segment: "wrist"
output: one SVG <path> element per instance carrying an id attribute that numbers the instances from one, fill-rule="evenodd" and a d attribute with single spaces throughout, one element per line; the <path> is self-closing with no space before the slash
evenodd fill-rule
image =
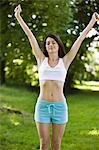
<path id="1" fill-rule="evenodd" d="M 94 23 L 94 25 L 97 21 L 98 20 L 94 17 L 91 18 L 92 23 Z"/>
<path id="2" fill-rule="evenodd" d="M 20 17 L 20 13 L 15 13 L 15 17 L 18 18 Z"/>
<path id="3" fill-rule="evenodd" d="M 92 26 L 93 25 L 95 24 L 97 20 L 93 18 L 92 18 L 90 22 L 91 22 Z"/>

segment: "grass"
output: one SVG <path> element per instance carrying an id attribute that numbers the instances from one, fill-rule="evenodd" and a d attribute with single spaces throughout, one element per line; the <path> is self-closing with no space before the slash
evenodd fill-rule
<path id="1" fill-rule="evenodd" d="M 0 114 L 1 121 L 0 122 L 0 150 L 39 150 L 39 141 L 37 132 L 34 120 L 33 119 L 34 109 L 37 97 L 38 97 L 38 92 L 32 91 L 25 88 L 19 87 L 1 86 L 0 89 L 0 97 L 1 107 L 6 108 L 14 109 L 24 113 L 24 115 L 20 114 L 12 113 L 6 110 L 1 109 Z M 62 142 L 61 149 L 62 150 L 99 150 L 99 92 L 91 91 L 81 91 L 77 90 L 69 95 L 67 95 L 67 101 L 69 109 L 69 121 L 66 128 Z"/>

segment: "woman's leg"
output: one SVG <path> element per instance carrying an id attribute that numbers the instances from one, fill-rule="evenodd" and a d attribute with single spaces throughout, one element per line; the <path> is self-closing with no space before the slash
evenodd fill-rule
<path id="1" fill-rule="evenodd" d="M 39 137 L 40 141 L 40 150 L 48 150 L 50 145 L 50 124 L 46 123 L 40 123 L 36 122 L 36 125 Z"/>
<path id="2" fill-rule="evenodd" d="M 65 129 L 66 124 L 52 124 L 52 150 L 60 150 L 61 142 Z"/>

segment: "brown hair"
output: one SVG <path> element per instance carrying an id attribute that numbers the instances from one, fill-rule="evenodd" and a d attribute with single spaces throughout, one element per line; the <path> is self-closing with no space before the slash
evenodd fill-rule
<path id="1" fill-rule="evenodd" d="M 58 55 L 60 58 L 64 57 L 65 53 L 65 49 L 63 44 L 60 38 L 58 38 L 60 37 L 55 35 L 55 34 L 49 34 L 45 37 L 44 42 L 44 48 L 43 52 L 46 57 L 48 57 L 48 53 L 46 49 L 46 39 L 49 37 L 53 38 L 57 43 L 59 46 Z"/>

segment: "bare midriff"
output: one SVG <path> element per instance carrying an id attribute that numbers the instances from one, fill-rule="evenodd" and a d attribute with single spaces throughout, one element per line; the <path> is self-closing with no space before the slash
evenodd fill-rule
<path id="1" fill-rule="evenodd" d="M 65 97 L 63 91 L 64 82 L 55 80 L 42 80 L 44 81 L 40 81 L 40 93 L 38 99 L 42 100 L 43 98 L 43 100 L 52 101 L 58 101 L 65 100 Z"/>

